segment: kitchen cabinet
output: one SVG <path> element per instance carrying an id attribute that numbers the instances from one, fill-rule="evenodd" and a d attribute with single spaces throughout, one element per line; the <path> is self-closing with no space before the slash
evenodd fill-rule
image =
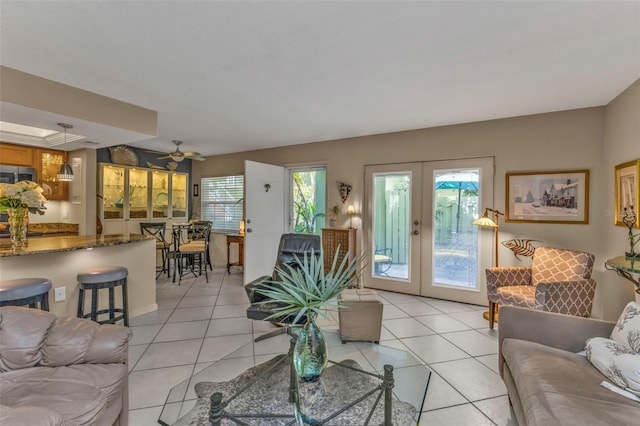
<path id="1" fill-rule="evenodd" d="M 66 158 L 66 152 L 62 151 L 38 148 L 34 150 L 37 183 L 43 188 L 45 197 L 49 200 L 67 200 L 69 183 L 67 182 L 58 181 L 57 176 L 60 167 L 64 162 Z"/>
<path id="2" fill-rule="evenodd" d="M 0 164 L 9 165 L 35 167 L 34 156 L 34 148 L 27 146 L 4 143 L 0 143 Z"/>
<path id="3" fill-rule="evenodd" d="M 102 197 L 99 206 L 98 211 L 103 227 L 103 234 L 126 233 L 140 233 L 140 222 L 166 222 L 169 231 L 173 222 L 183 222 L 187 221 L 188 201 L 188 175 L 183 173 L 103 163 L 98 164 L 98 194 Z"/>

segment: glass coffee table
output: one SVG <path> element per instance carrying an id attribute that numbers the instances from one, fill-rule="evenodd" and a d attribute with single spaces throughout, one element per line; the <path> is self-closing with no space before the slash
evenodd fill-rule
<path id="1" fill-rule="evenodd" d="M 390 422 L 397 426 L 418 424 L 432 373 L 422 362 L 410 353 L 381 343 L 355 342 L 343 344 L 337 331 L 323 329 L 328 348 L 330 363 L 318 382 L 307 383 L 294 376 L 291 381 L 291 364 L 287 354 L 290 348 L 290 336 L 282 335 L 257 343 L 251 341 L 242 345 L 229 344 L 226 355 L 171 389 L 158 421 L 162 425 L 207 425 L 211 415 L 211 395 L 220 393 L 222 404 L 220 408 L 224 414 L 217 424 L 226 425 L 347 425 L 384 424 Z"/>

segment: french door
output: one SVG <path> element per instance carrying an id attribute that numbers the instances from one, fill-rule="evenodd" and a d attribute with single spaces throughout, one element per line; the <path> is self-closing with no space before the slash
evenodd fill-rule
<path id="1" fill-rule="evenodd" d="M 392 291 L 478 304 L 486 304 L 486 288 L 482 283 L 483 270 L 491 263 L 491 235 L 480 231 L 472 222 L 479 217 L 484 206 L 493 206 L 493 158 L 476 158 L 472 159 L 422 162 L 366 166 L 365 172 L 365 195 L 366 211 L 364 231 L 365 248 L 368 252 L 369 265 L 364 275 L 364 286 Z"/>

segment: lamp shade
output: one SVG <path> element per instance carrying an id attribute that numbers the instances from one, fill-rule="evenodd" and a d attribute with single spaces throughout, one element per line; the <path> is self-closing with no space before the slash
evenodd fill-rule
<path id="1" fill-rule="evenodd" d="M 352 216 L 356 214 L 356 213 L 355 209 L 353 205 L 349 205 L 347 208 L 346 214 Z"/>
<path id="2" fill-rule="evenodd" d="M 498 225 L 492 220 L 487 216 L 485 215 L 473 222 L 474 225 L 486 227 L 498 227 Z"/>
<path id="3" fill-rule="evenodd" d="M 60 167 L 60 168 L 56 177 L 58 181 L 64 181 L 69 182 L 74 180 L 74 176 L 73 171 L 70 165 L 65 161 Z"/>

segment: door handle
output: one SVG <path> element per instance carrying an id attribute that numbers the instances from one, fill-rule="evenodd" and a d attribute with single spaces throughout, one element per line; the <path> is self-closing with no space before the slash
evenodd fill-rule
<path id="1" fill-rule="evenodd" d="M 247 228 L 245 232 L 250 233 L 252 232 L 252 228 Z"/>
<path id="2" fill-rule="evenodd" d="M 419 231 L 418 230 L 414 230 L 413 233 L 413 235 L 419 235 Z"/>

